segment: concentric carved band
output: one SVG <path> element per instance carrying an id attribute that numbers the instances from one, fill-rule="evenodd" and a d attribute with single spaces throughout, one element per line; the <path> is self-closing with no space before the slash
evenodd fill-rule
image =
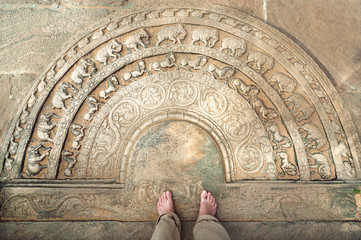
<path id="1" fill-rule="evenodd" d="M 101 71 L 77 94 L 60 122 L 54 141 L 54 146 L 50 154 L 48 167 L 47 178 L 54 178 L 57 172 L 62 149 L 67 132 L 80 106 L 95 87 L 108 76 L 124 66 L 136 60 L 165 53 L 177 52 L 182 53 L 196 53 L 213 58 L 234 67 L 247 75 L 262 89 L 276 107 L 285 123 L 295 148 L 300 169 L 301 179 L 308 180 L 309 174 L 308 157 L 305 150 L 304 141 L 314 149 L 322 146 L 319 140 L 311 137 L 317 135 L 316 131 L 310 135 L 310 130 L 312 126 L 296 124 L 295 119 L 302 119 L 301 113 L 307 116 L 297 105 L 297 100 L 308 102 L 296 97 L 286 99 L 291 103 L 285 104 L 278 94 L 260 74 L 272 68 L 273 60 L 268 56 L 256 51 L 250 52 L 245 63 L 231 56 L 241 56 L 246 50 L 245 43 L 232 37 L 223 39 L 220 51 L 212 49 L 219 37 L 216 29 L 224 31 L 246 40 L 271 56 L 293 76 L 305 91 L 306 95 L 316 109 L 324 127 L 339 177 L 346 178 L 348 174 L 345 169 L 350 165 L 345 164 L 345 158 L 354 163 L 356 171 L 360 177 L 360 168 L 356 148 L 359 144 L 357 138 L 351 137 L 352 123 L 346 121 L 348 115 L 337 102 L 341 101 L 329 81 L 308 56 L 283 36 L 266 25 L 244 16 L 241 22 L 236 16 L 240 13 L 231 14 L 232 10 L 225 13 L 211 11 L 205 7 L 196 7 L 184 13 L 181 8 L 168 15 L 164 12 L 155 18 L 150 12 L 145 13 L 135 12 L 133 16 L 129 15 L 120 22 L 123 26 L 118 28 L 118 23 L 113 22 L 106 26 L 108 33 L 104 34 L 100 31 L 95 31 L 94 36 L 84 38 L 67 52 L 67 61 L 62 57 L 57 64 L 57 70 L 54 66 L 48 73 L 47 85 L 43 86 L 45 74 L 39 78 L 39 85 L 34 87 L 32 95 L 36 89 L 41 93 L 33 105 L 31 98 L 24 104 L 25 108 L 21 110 L 21 121 L 15 120 L 11 127 L 22 136 L 20 142 L 10 144 L 10 148 L 17 146 L 16 158 L 12 161 L 9 155 L 7 163 L 12 163 L 10 175 L 16 178 L 20 176 L 22 162 L 38 114 L 53 88 L 75 62 L 86 53 L 108 40 L 130 31 L 135 31 L 143 36 L 147 37 L 147 33 L 141 32 L 141 27 L 151 27 L 161 25 L 168 29 L 175 30 L 175 41 L 181 44 L 186 35 L 184 26 L 172 27 L 176 23 L 198 25 L 201 18 L 203 27 L 192 33 L 192 45 L 167 45 L 163 47 L 156 47 L 140 50 L 116 60 Z M 213 101 L 216 97 L 211 94 L 205 99 L 207 104 L 203 106 L 205 112 L 216 117 L 221 102 Z M 153 105 L 160 99 L 157 89 L 153 88 L 143 92 L 142 97 L 144 106 Z M 229 72 L 227 68 L 219 69 L 215 66 L 209 65 L 208 72 L 217 76 L 222 80 L 228 80 Z M 292 91 L 295 85 L 285 88 L 283 84 L 288 79 L 275 77 L 269 80 L 276 82 L 280 91 Z M 265 117 L 272 116 L 257 98 L 253 103 L 255 108 Z M 5 155 L 13 151 L 7 151 L 12 137 L 10 133 L 3 147 L 0 160 L 4 161 Z M 162 44 L 167 39 L 161 33 L 171 33 L 168 31 L 158 31 L 158 44 Z M 196 65 L 189 64 L 188 60 L 181 62 L 183 68 L 203 69 Z M 140 70 L 128 73 L 129 79 L 143 73 L 144 69 L 139 65 Z M 46 130 L 42 130 L 41 141 L 51 141 Z M 333 106 L 321 99 L 321 94 L 328 95 L 333 102 Z M 278 129 L 270 126 L 270 132 L 277 141 Z M 308 131 L 309 138 L 299 136 L 298 127 L 304 131 Z M 315 167 L 319 164 L 316 153 L 311 152 Z M 97 61 L 102 61 L 104 52 L 99 51 L 96 57 Z M 108 45 L 111 49 L 120 45 L 112 40 Z M 344 129 L 348 138 L 339 139 L 343 131 L 337 129 Z M 193 44 L 198 41 L 203 42 L 205 47 L 200 47 Z M 318 92 L 313 91 L 315 85 L 322 86 Z M 66 108 L 59 101 L 53 106 Z M 159 69 L 162 64 L 156 63 L 151 66 Z M 178 103 L 186 102 L 184 97 L 179 97 Z M 71 77 L 74 82 L 80 78 L 75 75 Z M 126 41 L 127 47 L 132 48 L 130 42 Z M 196 11 L 200 10 L 210 13 L 206 14 Z M 342 121 L 342 125 L 338 123 L 338 116 Z M 20 126 L 19 121 L 27 124 Z M 241 91 L 247 91 L 244 85 Z M 227 70 L 224 74 L 219 70 Z M 30 114 L 26 107 L 31 108 Z M 107 97 L 105 91 L 102 96 Z M 354 179 L 354 174 L 349 176 Z M 91 64 L 85 60 L 85 64 Z M 61 64 L 61 60 L 66 62 Z M 248 67 L 253 67 L 255 71 Z"/>
<path id="2" fill-rule="evenodd" d="M 197 89 L 193 83 L 188 81 L 175 81 L 170 87 L 170 97 L 175 104 L 179 106 L 187 106 L 193 103 L 196 99 L 198 95 L 198 93 Z"/>
<path id="3" fill-rule="evenodd" d="M 120 169 L 119 182 L 123 184 L 126 180 L 129 159 L 129 154 L 136 140 L 145 129 L 150 126 L 168 119 L 189 121 L 198 125 L 204 129 L 212 136 L 219 147 L 222 154 L 225 168 L 226 180 L 228 182 L 244 178 L 251 178 L 247 175 L 241 176 L 238 171 L 234 170 L 234 153 L 232 149 L 236 149 L 237 145 L 241 143 L 247 143 L 253 145 L 258 144 L 254 139 L 267 139 L 267 136 L 263 128 L 261 123 L 248 103 L 237 94 L 222 87 L 222 84 L 204 75 L 194 73 L 190 74 L 180 71 L 167 73 L 167 76 L 160 74 L 154 75 L 140 79 L 135 83 L 121 89 L 100 111 L 94 120 L 94 125 L 90 126 L 90 129 L 98 129 L 99 122 L 105 122 L 109 111 L 114 115 L 114 111 L 119 108 L 116 103 L 120 101 L 130 87 L 134 94 L 141 93 L 144 88 L 142 83 L 148 83 L 150 86 L 153 81 L 161 89 L 168 89 L 165 94 L 170 96 L 164 103 L 149 113 L 149 106 L 144 106 L 140 102 L 139 109 L 140 116 L 138 121 L 134 122 L 130 127 L 124 126 L 120 131 L 120 135 L 124 137 L 120 143 L 118 150 L 118 156 L 122 156 L 120 164 L 116 169 Z M 225 117 L 212 119 L 202 112 L 202 98 L 192 98 L 198 101 L 194 103 L 191 111 L 186 108 L 180 108 L 172 97 L 172 92 L 174 84 L 184 86 L 193 86 L 193 93 L 197 93 L 200 88 L 204 88 L 220 97 L 234 106 L 243 111 L 243 113 L 234 110 L 228 111 L 227 104 L 223 110 Z M 96 130 L 86 136 L 85 143 L 86 151 L 83 150 L 79 158 L 79 166 L 76 170 L 77 177 L 82 178 L 88 177 L 84 171 L 86 163 L 91 155 L 89 151 L 96 140 Z M 275 179 L 276 176 L 274 172 L 268 172 L 262 167 L 261 176 L 266 179 Z M 268 153 L 261 151 L 264 156 L 260 159 L 272 159 L 272 153 Z M 119 140 L 111 138 L 104 139 L 104 143 L 111 142 L 119 142 Z M 264 142 L 263 148 L 267 149 L 271 148 L 270 143 Z M 251 133 L 258 137 L 252 138 L 247 137 Z M 237 120 L 243 120 L 243 126 L 238 124 Z M 247 114 L 248 118 L 241 118 L 242 114 Z M 266 165 L 274 164 L 273 160 Z M 260 127 L 253 128 L 253 125 Z M 230 135 L 234 135 L 233 140 Z M 172 79 L 181 79 L 175 81 Z"/>

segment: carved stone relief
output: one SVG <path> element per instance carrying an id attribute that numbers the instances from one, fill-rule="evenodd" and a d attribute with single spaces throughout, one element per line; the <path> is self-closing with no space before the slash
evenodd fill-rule
<path id="1" fill-rule="evenodd" d="M 331 83 L 314 62 L 298 47 L 284 36 L 262 22 L 229 9 L 217 9 L 204 5 L 190 7 L 182 4 L 176 8 L 169 6 L 134 10 L 106 23 L 67 47 L 39 78 L 20 108 L 0 152 L 1 179 L 5 182 L 10 179 L 25 181 L 62 181 L 66 179 L 70 185 L 78 180 L 93 181 L 108 181 L 117 186 L 126 186 L 126 193 L 148 191 L 143 181 L 152 181 L 151 173 L 144 171 L 149 164 L 145 159 L 153 159 L 153 164 L 172 164 L 171 159 L 159 159 L 161 155 L 155 148 L 147 146 L 152 157 L 140 147 L 150 141 L 146 136 L 156 139 L 156 131 L 165 132 L 162 136 L 170 139 L 168 143 L 157 142 L 159 148 L 169 152 L 185 151 L 184 144 L 190 144 L 181 137 L 177 140 L 176 129 L 182 129 L 186 137 L 194 137 L 210 151 L 217 152 L 218 167 L 227 183 L 245 180 L 353 180 L 361 178 L 360 160 L 361 156 L 358 138 L 352 134 L 355 130 L 346 110 L 337 102 L 341 101 Z M 195 177 L 197 183 L 190 189 L 198 189 L 203 180 Z M 186 169 L 184 163 L 179 163 L 180 168 Z M 152 179 L 158 184 L 160 179 Z"/>
<path id="2" fill-rule="evenodd" d="M 135 83 L 121 89 L 100 111 L 94 120 L 95 124 L 90 125 L 89 129 L 92 133 L 88 135 L 84 143 L 90 151 L 83 151 L 79 158 L 79 164 L 85 164 L 79 170 L 79 178 L 87 178 L 88 175 L 102 177 L 93 169 L 98 168 L 101 172 L 105 168 L 94 167 L 101 162 L 107 161 L 107 166 L 117 166 L 117 158 L 110 159 L 113 153 L 115 156 L 128 155 L 127 149 L 134 147 L 130 145 L 131 139 L 136 138 L 137 133 L 131 134 L 133 127 L 136 131 L 145 128 L 140 122 L 150 121 L 154 124 L 159 121 L 161 114 L 165 116 L 160 120 L 184 120 L 194 122 L 202 126 L 207 124 L 207 130 L 212 132 L 214 127 L 221 133 L 214 137 L 217 144 L 221 149 L 227 149 L 227 152 L 222 152 L 225 166 L 229 166 L 226 170 L 226 181 L 232 181 L 242 179 L 276 179 L 275 171 L 270 170 L 276 168 L 273 159 L 271 145 L 260 120 L 247 102 L 234 91 L 230 91 L 226 86 L 215 80 L 204 75 L 182 71 L 175 71 L 166 75 L 160 74 L 153 75 L 139 80 Z M 90 169 L 92 173 L 84 173 L 84 169 Z M 242 154 L 243 151 L 248 151 L 249 155 Z M 102 122 L 100 129 L 97 122 Z M 192 115 L 193 120 L 186 115 Z M 123 161 L 130 162 L 125 157 Z M 104 150 L 105 156 L 100 153 Z M 126 168 L 128 164 L 122 163 Z M 203 118 L 208 120 L 203 122 Z M 114 149 L 114 145 L 119 146 Z"/>

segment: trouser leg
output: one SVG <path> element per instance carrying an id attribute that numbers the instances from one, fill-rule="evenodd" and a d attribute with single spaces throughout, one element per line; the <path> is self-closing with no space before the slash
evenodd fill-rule
<path id="1" fill-rule="evenodd" d="M 193 238 L 196 240 L 206 240 L 210 239 L 215 240 L 230 240 L 230 238 L 225 228 L 219 223 L 218 219 L 213 216 L 209 215 L 203 215 L 199 217 L 193 230 Z"/>
<path id="2" fill-rule="evenodd" d="M 158 218 L 156 227 L 151 239 L 154 240 L 180 240 L 180 236 L 181 226 L 180 221 L 176 214 L 174 213 L 168 213 L 162 215 Z"/>

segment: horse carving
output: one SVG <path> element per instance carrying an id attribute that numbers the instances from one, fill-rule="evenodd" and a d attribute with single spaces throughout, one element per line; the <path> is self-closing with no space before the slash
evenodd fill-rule
<path id="1" fill-rule="evenodd" d="M 235 74 L 235 72 L 234 68 L 230 67 L 219 68 L 216 66 L 212 64 L 210 65 L 209 65 L 207 70 L 211 75 L 214 79 L 216 74 L 220 80 L 226 80 L 224 81 L 228 82 L 228 78 L 229 78 Z"/>
<path id="2" fill-rule="evenodd" d="M 133 78 L 139 77 L 143 75 L 144 73 L 148 73 L 146 74 L 149 75 L 149 73 L 146 68 L 146 66 L 144 60 L 140 60 L 136 65 L 134 71 L 125 73 L 124 75 L 124 79 L 125 81 L 129 81 Z"/>
<path id="3" fill-rule="evenodd" d="M 200 56 L 193 60 L 183 59 L 180 62 L 180 67 L 188 71 L 192 71 L 188 68 L 185 67 L 188 66 L 196 70 L 201 70 L 203 74 L 204 72 L 205 74 L 205 70 L 203 68 L 206 64 L 208 60 L 205 56 Z"/>
<path id="4" fill-rule="evenodd" d="M 118 79 L 114 76 L 110 76 L 112 77 L 109 77 L 107 81 L 108 83 L 108 88 L 100 92 L 99 96 L 104 99 L 105 99 L 109 98 L 108 94 L 109 94 L 116 91 L 117 89 L 117 87 L 115 86 L 119 84 Z"/>
<path id="5" fill-rule="evenodd" d="M 157 71 L 159 71 L 163 72 L 163 70 L 159 68 L 169 68 L 175 66 L 177 70 L 179 68 L 177 64 L 175 64 L 176 58 L 175 60 L 175 56 L 173 52 L 170 53 L 168 53 L 163 61 L 160 61 L 152 63 L 149 66 L 149 70 L 152 70 L 152 68 Z"/>

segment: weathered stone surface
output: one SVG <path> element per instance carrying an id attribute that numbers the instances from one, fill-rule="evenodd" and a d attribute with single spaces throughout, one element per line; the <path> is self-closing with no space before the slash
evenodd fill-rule
<path id="1" fill-rule="evenodd" d="M 357 126 L 358 134 L 358 136 L 361 136 L 361 119 L 360 115 L 361 109 L 361 91 L 359 90 L 357 91 L 340 91 L 340 95 L 346 106 L 350 112 L 351 115 L 354 122 L 355 126 Z M 361 75 L 360 77 L 357 79 L 361 79 Z M 361 89 L 361 88 L 357 88 L 360 89 Z"/>
<path id="2" fill-rule="evenodd" d="M 357 145 L 357 137 L 353 135 L 354 130 L 334 88 L 312 60 L 295 45 L 290 44 L 288 39 L 260 21 L 227 8 L 216 11 L 204 4 L 202 11 L 185 5 L 183 9 L 166 6 L 159 14 L 159 8 L 134 13 L 130 16 L 113 20 L 89 33 L 65 49 L 41 77 L 28 95 L 18 120 L 13 122 L 13 135 L 6 138 L 1 154 L 4 162 L 2 176 L 5 182 L 17 179 L 14 185 L 3 189 L 2 218 L 6 220 L 80 219 L 107 220 L 154 219 L 154 202 L 163 190 L 170 189 L 184 196 L 180 207 L 187 219 L 195 220 L 197 196 L 203 187 L 221 197 L 220 219 L 253 220 L 266 218 L 273 220 L 358 220 L 358 207 L 350 186 L 343 190 L 341 185 L 315 188 L 311 197 L 307 196 L 310 186 L 239 185 L 236 181 L 249 180 L 343 180 L 360 179 Z M 82 186 L 107 188 L 102 194 L 72 188 Z M 42 191 L 36 187 L 47 185 L 57 187 L 67 186 L 71 189 Z M 53 202 L 52 206 L 45 206 L 43 202 Z M 119 189 L 110 193 L 109 188 Z"/>
<path id="3" fill-rule="evenodd" d="M 14 222 L 4 222 L 0 223 L 0 237 L 3 239 L 90 239 L 150 239 L 155 227 L 155 221 L 145 222 L 125 222 L 100 221 L 96 222 L 40 222 L 36 223 Z M 293 223 L 283 222 L 221 222 L 226 229 L 232 239 L 259 239 L 263 240 L 270 239 L 290 239 L 301 240 L 305 239 L 326 240 L 341 239 L 350 240 L 359 239 L 361 232 L 361 224 L 356 222 L 329 222 L 297 222 Z M 193 239 L 192 233 L 195 222 L 182 222 L 181 239 Z"/>
<path id="4" fill-rule="evenodd" d="M 73 6 L 88 7 L 86 6 L 105 7 L 118 7 L 123 6 L 126 2 L 127 4 L 128 0 L 62 0 L 61 3 L 66 6 L 68 5 Z"/>
<path id="5" fill-rule="evenodd" d="M 359 63 L 355 59 L 359 54 L 361 29 L 358 27 L 361 23 L 361 18 L 360 14 L 350 14 L 350 12 L 358 13 L 361 12 L 361 6 L 358 0 L 351 0 L 343 2 L 335 0 L 325 2 L 321 1 L 311 5 L 303 1 L 296 1 L 291 0 L 287 1 L 267 1 L 267 8 L 268 22 L 289 34 L 319 61 L 331 75 L 337 86 L 341 88 L 345 81 L 350 82 L 356 79 L 349 79 L 352 75 Z M 359 89 L 361 85 L 356 85 L 355 87 Z M 356 84 L 354 81 L 351 85 Z"/>
<path id="6" fill-rule="evenodd" d="M 25 0 L 20 2 L 16 0 L 3 0 L 2 3 L 5 4 L 9 4 L 14 5 L 14 4 L 18 5 L 15 7 L 25 6 L 23 5 L 30 4 L 28 5 L 32 4 L 33 6 L 36 5 L 45 6 L 53 4 L 59 4 L 60 2 L 60 0 Z M 2 5 L 5 6 L 6 8 L 6 5 Z"/>
<path id="7" fill-rule="evenodd" d="M 0 76 L 1 88 L 0 101 L 5 104 L 1 104 L 0 109 L 0 116 L 1 114 L 0 123 L 0 142 L 4 141 L 5 135 L 7 134 L 7 130 L 12 120 L 15 116 L 17 109 L 15 106 L 19 106 L 23 101 L 24 97 L 24 93 L 30 88 L 33 82 L 37 75 L 29 74 L 24 74 L 20 75 L 16 74 L 1 74 Z"/>
<path id="8" fill-rule="evenodd" d="M 107 16 L 109 12 L 105 9 L 80 9 L 64 8 L 58 5 L 55 9 L 49 8 L 35 7 L 31 8 L 16 8 L 9 11 L 0 8 L 1 13 L 0 18 L 0 26 L 2 47 L 0 50 L 0 73 L 7 74 L 21 74 L 32 73 L 37 75 L 41 73 L 47 65 L 59 50 L 60 46 L 76 35 L 79 29 L 85 30 L 83 26 L 93 19 L 98 19 Z M 15 24 L 17 27 L 15 32 L 11 30 Z"/>
<path id="9" fill-rule="evenodd" d="M 197 217 L 199 193 L 204 188 L 213 192 L 219 203 L 218 216 L 234 236 L 266 238 L 273 235 L 280 239 L 310 237 L 318 232 L 320 240 L 329 235 L 351 238 L 361 231 L 358 224 L 333 222 L 325 226 L 323 221 L 360 221 L 360 183 L 354 179 L 361 179 L 361 146 L 351 119 L 340 99 L 337 90 L 350 110 L 355 123 L 359 128 L 360 104 L 360 59 L 357 47 L 360 30 L 358 26 L 360 5 L 354 1 L 344 4 L 334 1 L 320 1 L 313 6 L 301 1 L 221 1 L 194 2 L 182 9 L 177 1 L 165 1 L 165 9 L 157 7 L 159 1 L 28 1 L 19 3 L 9 0 L 1 4 L 0 39 L 3 44 L 0 49 L 0 79 L 10 86 L 3 96 L 3 113 L 10 116 L 0 121 L 2 146 L 0 157 L 3 185 L 1 192 L 1 221 L 118 220 L 127 222 L 119 226 L 139 238 L 141 233 L 152 232 L 148 221 L 157 219 L 155 205 L 161 192 L 167 189 L 173 190 L 179 215 L 183 220 L 194 221 Z M 93 231 L 112 228 L 117 224 L 98 222 Z M 36 228 L 50 231 L 57 223 L 39 223 Z M 258 18 L 284 33 L 286 37 L 267 25 L 241 13 L 237 9 Z M 22 107 L 6 107 L 20 97 L 24 95 Z M 42 71 L 31 91 L 26 82 Z M 6 238 L 10 238 L 13 225 L 5 223 Z M 189 222 L 185 224 L 185 239 L 189 236 L 192 227 Z M 55 54 L 69 40 L 76 39 L 54 58 Z M 327 185 L 309 180 L 338 180 Z M 306 228 L 312 228 L 310 235 L 299 235 Z M 142 230 L 128 222 L 138 220 Z M 123 18 L 120 13 L 140 11 Z M 243 184 L 244 180 L 269 181 Z M 122 12 L 120 8 L 141 7 Z M 298 182 L 281 184 L 282 179 Z M 311 223 L 298 221 L 318 221 L 314 228 Z M 11 100 L 12 86 L 17 92 Z M 79 229 L 87 224 L 79 222 Z M 241 231 L 245 225 L 251 230 Z M 271 228 L 271 235 L 263 234 Z M 108 238 L 115 238 L 113 230 Z M 260 223 L 243 221 L 266 221 Z M 281 233 L 282 228 L 291 229 Z M 15 111 L 22 113 L 14 117 Z M 6 129 L 12 130 L 5 136 Z"/>
<path id="10" fill-rule="evenodd" d="M 353 0 L 342 2 L 336 0 L 327 2 L 319 1 L 311 5 L 301 1 L 267 1 L 267 22 L 271 24 L 281 31 L 290 36 L 308 52 L 318 63 L 329 76 L 342 96 L 347 108 L 351 113 L 359 134 L 361 137 L 360 111 L 358 107 L 355 108 L 354 103 L 360 103 L 361 93 L 360 75 L 361 67 L 360 63 L 361 33 L 361 18 L 360 14 L 351 14 L 361 12 L 361 6 L 358 0 Z"/>
<path id="11" fill-rule="evenodd" d="M 211 191 L 219 202 L 218 213 L 218 218 L 223 221 L 288 221 L 292 222 L 303 221 L 343 221 L 347 220 L 360 221 L 360 194 L 354 193 L 354 189 L 361 189 L 357 184 L 331 184 L 273 183 L 238 183 L 227 184 L 219 178 L 206 179 L 202 181 L 192 180 L 187 172 L 181 172 L 185 180 L 174 179 L 158 180 L 143 180 L 129 182 L 124 186 L 108 185 L 94 182 L 81 185 L 74 183 L 70 185 L 65 182 L 45 182 L 39 183 L 31 182 L 38 187 L 29 187 L 30 183 L 16 181 L 12 184 L 4 185 L 1 194 L 1 221 L 7 221 L 16 220 L 20 221 L 73 220 L 95 220 L 144 221 L 157 219 L 156 204 L 161 193 L 167 189 L 173 192 L 176 208 L 182 220 L 197 220 L 200 191 L 204 189 Z M 41 188 L 40 184 L 49 188 Z"/>

